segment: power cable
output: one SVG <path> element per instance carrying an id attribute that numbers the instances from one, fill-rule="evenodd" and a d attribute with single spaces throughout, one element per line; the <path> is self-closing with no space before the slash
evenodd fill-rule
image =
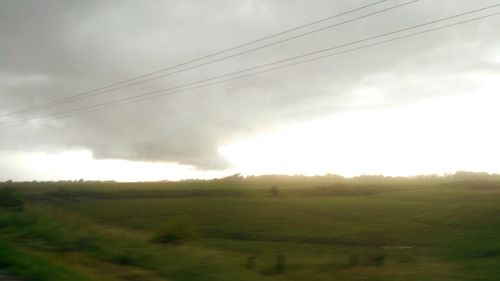
<path id="1" fill-rule="evenodd" d="M 412 33 L 397 37 L 345 50 L 317 57 L 307 59 L 276 67 L 234 77 L 224 80 L 185 89 L 164 93 L 174 88 L 163 89 L 135 96 L 77 109 L 57 113 L 40 117 L 13 121 L 16 123 L 44 119 L 53 117 L 64 118 L 75 116 L 87 113 L 148 100 L 182 92 L 184 92 L 227 82 L 272 71 L 289 67 L 338 55 L 356 51 L 362 49 L 384 44 L 395 41 L 455 26 L 495 16 L 500 14 L 500 12 L 494 13 L 450 24 L 417 32 Z M 484 10 L 493 8 L 500 5 L 500 4 L 488 7 L 437 20 L 387 33 L 356 41 L 358 43 L 374 39 L 413 29 L 465 15 Z M 251 68 L 255 69 L 259 67 L 268 66 L 272 64 L 280 63 L 316 54 L 337 48 L 338 46 L 306 54 Z M 246 69 L 240 71 L 222 75 L 200 81 L 196 81 L 189 84 L 178 86 L 176 88 L 184 87 L 231 75 L 251 70 Z M 354 42 L 341 45 L 344 46 L 356 44 Z M 16 127 L 18 126 L 1 127 L 1 129 Z"/>
<path id="2" fill-rule="evenodd" d="M 122 89 L 141 84 L 176 74 L 191 70 L 211 64 L 239 56 L 289 41 L 310 35 L 322 31 L 336 27 L 382 13 L 411 4 L 421 0 L 414 0 L 386 8 L 335 24 L 330 25 L 304 33 L 300 34 L 274 42 L 263 45 L 230 55 L 219 58 L 178 70 L 166 73 L 145 79 L 142 79 L 165 71 L 177 68 L 215 56 L 224 53 L 278 36 L 338 17 L 351 13 L 388 1 L 389 0 L 383 0 L 338 14 L 330 17 L 313 22 L 275 34 L 221 51 L 183 63 L 152 72 L 95 89 L 77 94 L 72 96 L 59 99 L 46 103 L 25 108 L 10 112 L 0 116 L 2 118 L 10 116 L 39 110 L 55 106 L 69 103 L 88 98 L 116 91 Z M 139 80 L 135 82 L 132 81 Z"/>

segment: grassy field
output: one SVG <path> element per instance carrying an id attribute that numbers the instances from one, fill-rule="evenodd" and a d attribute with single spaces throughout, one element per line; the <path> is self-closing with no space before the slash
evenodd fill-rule
<path id="1" fill-rule="evenodd" d="M 14 183 L 4 184 L 19 191 L 27 202 L 23 210 L 0 210 L 0 268 L 27 280 L 277 280 L 500 280 L 500 181 L 497 177 L 465 178 L 461 177 L 405 179 L 366 177 L 349 180 L 332 177 L 260 177 L 244 179 L 235 177 L 222 180 L 169 183 Z M 166 231 L 175 231 L 183 225 L 189 225 L 189 239 L 172 243 L 157 243 L 154 238 Z M 186 230 L 177 232 L 185 236 Z"/>

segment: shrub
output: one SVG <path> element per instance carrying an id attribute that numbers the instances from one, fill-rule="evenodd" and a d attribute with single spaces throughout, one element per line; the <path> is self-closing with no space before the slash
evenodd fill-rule
<path id="1" fill-rule="evenodd" d="M 9 210 L 16 210 L 18 211 L 23 210 L 24 205 L 24 201 L 16 190 L 12 188 L 7 187 L 5 188 L 1 188 L 0 191 L 0 209 Z"/>
<path id="2" fill-rule="evenodd" d="M 164 226 L 152 239 L 153 242 L 161 243 L 178 244 L 195 240 L 198 236 L 197 231 L 193 223 L 190 219 L 186 218 L 174 218 L 164 225 Z"/>
<path id="3" fill-rule="evenodd" d="M 272 186 L 269 190 L 269 191 L 271 195 L 271 196 L 275 197 L 280 195 L 280 193 L 277 187 L 276 186 Z"/>

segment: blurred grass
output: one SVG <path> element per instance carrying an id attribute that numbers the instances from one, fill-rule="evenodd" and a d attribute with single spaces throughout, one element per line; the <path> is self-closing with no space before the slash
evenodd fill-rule
<path id="1" fill-rule="evenodd" d="M 0 269 L 5 270 L 22 279 L 28 281 L 81 281 L 90 280 L 73 271 L 63 264 L 52 261 L 40 255 L 27 251 L 18 249 L 4 242 L 0 242 Z"/>
<path id="2" fill-rule="evenodd" d="M 20 249 L 25 253 L 22 259 L 43 258 L 49 261 L 42 266 L 50 272 L 53 264 L 66 267 L 91 280 L 345 280 L 500 280 L 500 189 L 497 182 L 452 182 L 398 179 L 394 182 L 365 179 L 350 183 L 338 178 L 285 180 L 252 178 L 248 181 L 235 178 L 228 181 L 140 184 L 94 183 L 53 184 L 30 183 L 26 186 L 17 186 L 29 200 L 24 212 L 0 212 L 0 240 L 12 251 Z M 195 241 L 178 245 L 150 243 L 160 228 L 181 216 L 188 219 L 196 228 L 200 237 Z M 20 276 L 31 269 L 10 260 L 10 255 L 3 254 L 3 261 L 11 264 L 9 270 Z M 276 268 L 278 256 L 285 256 L 285 269 L 282 274 Z M 280 196 L 274 196 L 269 192 L 270 186 L 277 186 Z M 50 280 L 75 280 L 59 277 Z"/>

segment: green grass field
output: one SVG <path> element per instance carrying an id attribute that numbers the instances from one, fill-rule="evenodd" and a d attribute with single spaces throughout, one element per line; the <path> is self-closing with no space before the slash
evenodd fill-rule
<path id="1" fill-rule="evenodd" d="M 348 180 L 332 177 L 264 177 L 260 178 L 171 183 L 11 183 L 24 197 L 27 202 L 23 211 L 0 210 L 0 268 L 25 280 L 283 280 L 500 280 L 500 181 L 496 179 L 467 180 L 434 178 L 402 179 L 363 178 Z M 174 221 L 183 221 L 193 227 L 194 239 L 180 243 L 158 243 L 151 241 L 165 226 Z M 276 186 L 277 193 L 269 192 L 272 186 Z"/>

